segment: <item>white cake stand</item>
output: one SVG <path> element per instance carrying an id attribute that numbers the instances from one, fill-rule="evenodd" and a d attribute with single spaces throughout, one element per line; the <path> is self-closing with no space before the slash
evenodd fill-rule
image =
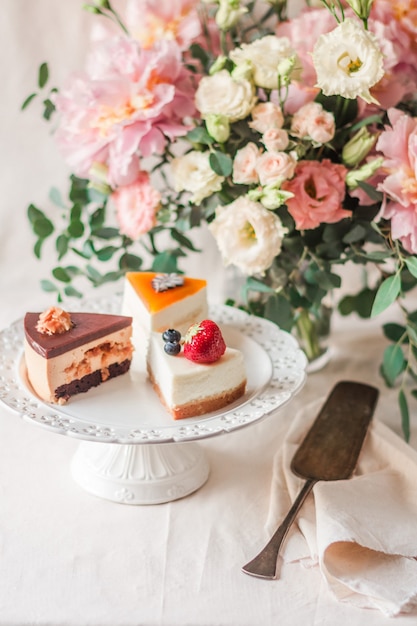
<path id="1" fill-rule="evenodd" d="M 223 410 L 200 417 L 174 421 L 161 404 L 147 379 L 140 347 L 136 349 L 129 374 L 111 380 L 85 394 L 73 397 L 66 406 L 46 404 L 37 397 L 28 381 L 23 354 L 23 322 L 19 320 L 0 333 L 0 400 L 24 419 L 56 433 L 82 440 L 72 461 L 71 469 L 74 480 L 91 494 L 116 502 L 141 505 L 168 502 L 192 493 L 204 484 L 209 474 L 209 466 L 203 449 L 197 442 L 201 439 L 232 431 L 260 420 L 288 402 L 304 384 L 307 360 L 293 337 L 272 323 L 229 306 L 217 306 L 210 309 L 210 315 L 221 327 L 227 344 L 243 351 L 247 372 L 247 389 L 243 397 Z M 77 310 L 116 313 L 120 310 L 120 298 L 85 301 Z"/>

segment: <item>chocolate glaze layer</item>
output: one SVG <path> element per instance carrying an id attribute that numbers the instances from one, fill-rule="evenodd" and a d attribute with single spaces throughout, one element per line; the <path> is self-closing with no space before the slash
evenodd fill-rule
<path id="1" fill-rule="evenodd" d="M 86 343 L 106 336 L 129 326 L 132 324 L 132 318 L 127 316 L 83 312 L 77 313 L 70 313 L 73 326 L 70 330 L 62 334 L 50 335 L 39 333 L 36 329 L 37 324 L 40 313 L 29 312 L 25 314 L 24 323 L 24 329 L 26 338 L 30 346 L 39 354 L 44 358 L 49 359 L 65 353 Z"/>

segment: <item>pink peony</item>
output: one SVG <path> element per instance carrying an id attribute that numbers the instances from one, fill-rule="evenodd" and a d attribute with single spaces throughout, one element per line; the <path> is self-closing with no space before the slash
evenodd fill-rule
<path id="1" fill-rule="evenodd" d="M 86 73 L 72 77 L 69 83 L 56 98 L 57 109 L 61 115 L 60 124 L 56 136 L 58 144 L 76 175 L 88 178 L 92 163 L 97 162 L 109 167 L 109 184 L 113 186 L 131 184 L 138 175 L 139 157 L 162 153 L 168 141 L 185 134 L 190 128 L 184 124 L 184 118 L 194 114 L 194 89 L 189 71 L 182 64 L 180 51 L 175 42 L 162 41 L 151 50 L 141 50 L 137 42 L 123 37 L 115 37 L 96 42 L 89 60 Z"/>
<path id="2" fill-rule="evenodd" d="M 201 23 L 198 14 L 198 0 L 170 0 L 166 2 L 159 0 L 128 0 L 126 11 L 126 23 L 131 36 L 139 41 L 144 48 L 149 48 L 162 39 L 175 40 L 179 46 L 181 50 L 186 50 L 202 33 Z"/>
<path id="3" fill-rule="evenodd" d="M 116 208 L 116 213 L 119 224 L 120 233 L 129 237 L 133 240 L 137 240 L 142 235 L 154 227 L 156 223 L 156 214 L 160 207 L 161 199 L 161 194 L 150 185 L 149 175 L 145 172 L 140 172 L 138 177 L 134 183 L 117 189 L 111 196 Z"/>
<path id="4" fill-rule="evenodd" d="M 388 126 L 378 139 L 376 147 L 385 157 L 383 168 L 387 174 L 383 181 L 378 185 L 378 189 L 386 194 L 391 201 L 383 204 L 379 217 L 391 220 L 392 238 L 400 240 L 406 250 L 413 254 L 417 253 L 417 118 L 413 118 L 396 109 L 389 109 L 388 114 L 392 128 Z"/>
<path id="5" fill-rule="evenodd" d="M 327 159 L 321 161 L 300 161 L 297 166 L 294 178 L 282 184 L 282 189 L 293 193 L 294 197 L 287 200 L 288 211 L 295 221 L 297 229 L 302 230 L 317 228 L 321 223 L 334 223 L 351 216 L 351 212 L 342 208 L 342 203 L 345 196 L 345 177 L 348 170 L 342 165 L 334 163 Z"/>
<path id="6" fill-rule="evenodd" d="M 277 36 L 285 36 L 289 38 L 293 47 L 297 51 L 297 55 L 301 62 L 302 70 L 301 78 L 299 82 L 292 81 L 289 86 L 288 95 L 285 105 L 286 112 L 293 113 L 299 109 L 302 105 L 314 100 L 319 90 L 316 86 L 317 78 L 311 55 L 315 44 L 320 35 L 332 31 L 335 27 L 335 21 L 330 11 L 324 8 L 306 9 L 302 10 L 299 15 L 293 19 L 281 22 L 277 25 L 276 32 Z"/>

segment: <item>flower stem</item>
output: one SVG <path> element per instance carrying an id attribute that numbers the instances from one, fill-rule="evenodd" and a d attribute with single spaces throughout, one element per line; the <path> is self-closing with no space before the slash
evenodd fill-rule
<path id="1" fill-rule="evenodd" d="M 323 353 L 323 349 L 320 344 L 316 326 L 314 322 L 311 318 L 307 310 L 303 308 L 300 312 L 296 322 L 296 329 L 300 340 L 301 346 L 310 362 L 319 357 Z"/>

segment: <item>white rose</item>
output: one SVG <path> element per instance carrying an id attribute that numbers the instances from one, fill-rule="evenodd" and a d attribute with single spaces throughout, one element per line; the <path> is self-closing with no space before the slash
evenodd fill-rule
<path id="1" fill-rule="evenodd" d="M 203 118 L 210 114 L 221 114 L 228 118 L 230 122 L 235 122 L 248 116 L 256 103 L 256 98 L 254 85 L 250 81 L 243 78 L 235 81 L 227 70 L 222 70 L 210 76 L 207 76 L 202 78 L 197 89 L 195 97 L 195 103 Z"/>
<path id="2" fill-rule="evenodd" d="M 224 178 L 216 174 L 211 168 L 209 162 L 209 153 L 203 152 L 193 151 L 172 160 L 171 167 L 174 183 L 174 187 L 177 192 L 187 191 L 193 194 L 191 200 L 194 204 L 199 205 L 203 199 L 218 191 L 220 191 Z"/>
<path id="3" fill-rule="evenodd" d="M 273 212 L 269 211 L 258 202 L 252 201 L 246 196 L 241 196 L 229 205 L 216 207 L 216 217 L 210 225 L 209 229 L 215 238 L 224 262 L 226 266 L 232 264 L 238 267 L 244 274 L 251 275 L 265 272 L 271 265 L 275 257 L 280 254 L 283 238 L 287 232 L 281 221 Z"/>
<path id="4" fill-rule="evenodd" d="M 368 103 L 378 103 L 368 90 L 384 76 L 383 63 L 383 56 L 374 34 L 364 28 L 361 22 L 352 18 L 347 18 L 332 31 L 319 37 L 314 47 L 313 54 L 313 61 L 317 76 L 317 84 L 326 96 L 337 95 L 350 99 L 360 97 Z"/>
<path id="5" fill-rule="evenodd" d="M 255 84 L 260 87 L 267 89 L 278 89 L 278 81 L 279 67 L 282 62 L 290 58 L 296 57 L 296 53 L 292 47 L 290 41 L 287 37 L 277 37 L 273 35 L 268 35 L 249 44 L 242 44 L 241 48 L 236 48 L 230 52 L 230 58 L 238 65 L 243 62 L 250 61 L 252 65 Z M 292 77 L 295 78 L 300 66 L 296 60 Z"/>

